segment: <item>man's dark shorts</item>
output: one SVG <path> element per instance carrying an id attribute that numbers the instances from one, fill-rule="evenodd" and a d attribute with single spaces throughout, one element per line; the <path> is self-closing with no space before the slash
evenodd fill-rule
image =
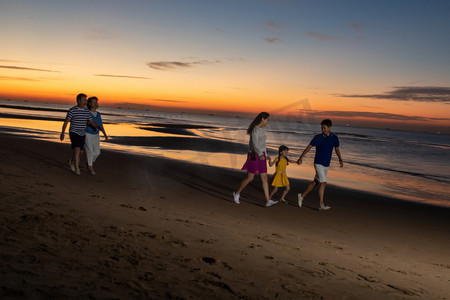
<path id="1" fill-rule="evenodd" d="M 75 133 L 71 132 L 69 132 L 71 143 L 72 149 L 79 147 L 82 151 L 83 150 L 85 142 L 85 136 L 81 136 Z"/>

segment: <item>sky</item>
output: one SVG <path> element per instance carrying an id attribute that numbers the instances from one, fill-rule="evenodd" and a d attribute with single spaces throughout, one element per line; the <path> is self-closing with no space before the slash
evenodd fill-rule
<path id="1" fill-rule="evenodd" d="M 22 100 L 55 103 L 74 103 L 78 92 L 98 97 L 100 105 L 166 110 L 237 113 L 243 112 L 256 114 L 261 111 L 301 118 L 307 115 L 309 119 L 333 118 L 335 123 L 418 129 L 445 132 L 450 130 L 450 1 L 400 0 L 393 1 L 249 0 L 166 0 L 88 1 L 0 0 L 0 99 Z"/>

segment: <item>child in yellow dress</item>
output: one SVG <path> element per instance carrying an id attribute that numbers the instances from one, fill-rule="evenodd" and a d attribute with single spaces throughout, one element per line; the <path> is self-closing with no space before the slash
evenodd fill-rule
<path id="1" fill-rule="evenodd" d="M 289 162 L 295 162 L 297 161 L 290 160 L 287 156 L 289 149 L 287 146 L 281 145 L 278 152 L 279 153 L 278 157 L 273 160 L 269 157 L 268 158 L 269 162 L 269 166 L 276 164 L 276 170 L 272 178 L 271 185 L 274 187 L 270 195 L 269 199 L 271 199 L 273 195 L 278 191 L 278 187 L 286 187 L 281 197 L 280 201 L 284 203 L 284 204 L 288 204 L 285 198 L 286 194 L 290 191 L 290 186 L 288 178 L 286 173 L 286 169 Z"/>

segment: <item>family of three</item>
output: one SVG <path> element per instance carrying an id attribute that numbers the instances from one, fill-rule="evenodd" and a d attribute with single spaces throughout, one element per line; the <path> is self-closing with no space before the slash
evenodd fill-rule
<path id="1" fill-rule="evenodd" d="M 80 160 L 85 150 L 86 154 L 87 166 L 89 174 L 95 175 L 93 164 L 100 154 L 100 142 L 99 131 L 102 131 L 106 141 L 108 138 L 104 128 L 100 112 L 97 111 L 98 106 L 98 101 L 97 97 L 91 97 L 87 98 L 86 94 L 81 93 L 76 96 L 77 105 L 70 108 L 65 118 L 60 137 L 60 140 L 63 141 L 65 137 L 65 132 L 68 124 L 70 123 L 69 132 L 72 150 L 72 154 L 69 160 L 69 167 L 74 174 L 80 175 Z"/>
<path id="2" fill-rule="evenodd" d="M 319 210 L 327 210 L 331 207 L 324 205 L 324 193 L 327 180 L 327 173 L 330 165 L 333 149 L 334 149 L 339 159 L 340 167 L 343 167 L 343 162 L 339 147 L 339 140 L 337 136 L 331 132 L 332 121 L 328 119 L 322 120 L 321 125 L 322 133 L 314 136 L 297 161 L 291 160 L 287 156 L 289 148 L 283 145 L 279 147 L 278 157 L 273 160 L 266 155 L 266 137 L 264 127 L 268 124 L 270 116 L 268 112 L 262 112 L 251 122 L 246 133 L 250 135 L 249 148 L 246 161 L 242 169 L 247 172 L 247 176 L 241 183 L 237 190 L 233 193 L 234 203 L 240 204 L 240 194 L 247 185 L 253 181 L 255 174 L 260 174 L 263 189 L 266 202 L 266 208 L 272 206 L 278 202 L 271 199 L 277 191 L 279 187 L 286 187 L 282 195 L 280 201 L 287 203 L 285 197 L 290 188 L 289 181 L 286 172 L 286 168 L 289 162 L 293 163 L 302 164 L 304 156 L 310 151 L 312 147 L 316 148 L 314 162 L 314 166 L 316 174 L 313 180 L 309 183 L 304 192 L 298 194 L 298 204 L 301 208 L 304 199 L 318 184 L 319 188 Z M 275 173 L 272 177 L 271 183 L 273 190 L 269 194 L 269 188 L 267 170 L 267 160 L 270 166 L 276 165 L 276 169 Z"/>

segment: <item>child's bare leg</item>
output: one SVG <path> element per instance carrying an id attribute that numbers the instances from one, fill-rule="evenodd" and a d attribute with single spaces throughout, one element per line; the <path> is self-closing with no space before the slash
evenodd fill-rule
<path id="1" fill-rule="evenodd" d="M 284 190 L 282 195 L 281 198 L 282 201 L 286 201 L 285 198 L 285 197 L 289 191 L 290 189 L 290 185 L 288 185 L 284 188 L 286 189 Z"/>
<path id="2" fill-rule="evenodd" d="M 320 184 L 318 193 L 319 193 L 320 206 L 324 206 L 324 191 L 327 183 L 325 182 L 321 182 Z"/>
<path id="3" fill-rule="evenodd" d="M 273 190 L 272 191 L 269 196 L 269 199 L 272 199 L 273 195 L 277 192 L 278 188 L 279 187 L 274 186 Z"/>
<path id="4" fill-rule="evenodd" d="M 247 173 L 247 178 L 246 178 L 242 181 L 240 186 L 239 188 L 236 192 L 236 194 L 240 194 L 243 189 L 252 181 L 253 181 L 254 177 L 254 174 L 250 173 Z"/>

